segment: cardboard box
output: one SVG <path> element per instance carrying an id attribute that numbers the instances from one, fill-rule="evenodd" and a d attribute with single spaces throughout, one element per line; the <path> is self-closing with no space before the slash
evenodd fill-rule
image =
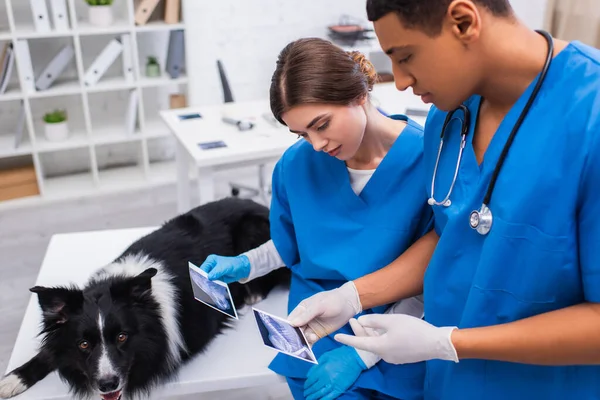
<path id="1" fill-rule="evenodd" d="M 40 193 L 38 185 L 34 165 L 8 169 L 0 170 L 0 201 L 2 201 L 31 196 L 39 195 Z"/>
<path id="2" fill-rule="evenodd" d="M 170 107 L 171 109 L 184 108 L 187 106 L 186 96 L 182 94 L 171 94 L 170 97 Z"/>

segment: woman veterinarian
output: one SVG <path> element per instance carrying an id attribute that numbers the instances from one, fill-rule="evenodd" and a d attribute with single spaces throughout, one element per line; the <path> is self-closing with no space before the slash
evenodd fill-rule
<path id="1" fill-rule="evenodd" d="M 319 338 L 334 332 L 355 314 L 351 307 L 342 306 L 358 296 L 364 309 L 424 292 L 425 320 L 403 315 L 378 315 L 358 317 L 357 336 L 335 335 L 337 341 L 379 354 L 385 360 L 397 364 L 427 361 L 425 399 L 600 399 L 600 387 L 600 155 L 600 51 L 576 41 L 569 43 L 554 39 L 544 31 L 533 32 L 516 19 L 507 0 L 368 0 L 367 10 L 381 45 L 393 61 L 395 82 L 400 91 L 410 87 L 434 105 L 426 123 L 424 155 L 428 195 L 434 211 L 434 233 L 440 239 L 433 253 L 418 242 L 390 266 L 355 281 L 356 293 L 334 290 L 320 293 L 302 302 L 289 318 L 295 325 L 307 325 Z"/>
<path id="2" fill-rule="evenodd" d="M 288 306 L 290 310 L 302 300 L 318 292 L 335 288 L 348 293 L 356 293 L 351 281 L 389 264 L 416 240 L 432 229 L 431 222 L 432 212 L 427 200 L 424 182 L 422 128 L 404 116 L 386 117 L 370 102 L 369 93 L 377 76 L 372 65 L 359 53 L 348 53 L 327 41 L 319 39 L 301 39 L 286 46 L 280 54 L 270 90 L 271 108 L 276 118 L 303 139 L 286 151 L 275 167 L 272 183 L 273 190 L 270 219 L 272 241 L 239 257 L 210 256 L 201 267 L 209 273 L 209 278 L 244 282 L 285 265 L 292 270 L 292 278 Z M 269 366 L 272 370 L 286 377 L 295 399 L 390 399 L 422 399 L 424 376 L 424 363 L 402 366 L 391 365 L 368 354 L 340 344 L 328 337 L 312 348 L 320 364 L 315 366 L 280 353 Z M 364 313 L 402 312 L 422 317 L 422 302 L 412 297 L 390 309 L 383 307 L 371 309 Z M 338 332 L 352 333 L 350 326 L 345 325 Z M 348 300 L 359 307 L 357 296 Z"/>

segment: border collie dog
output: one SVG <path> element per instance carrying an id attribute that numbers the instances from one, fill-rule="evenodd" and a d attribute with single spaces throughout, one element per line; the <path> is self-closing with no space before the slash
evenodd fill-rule
<path id="1" fill-rule="evenodd" d="M 23 392 L 56 369 L 75 397 L 84 398 L 99 396 L 105 400 L 127 399 L 151 394 L 152 389 L 174 377 L 180 366 L 203 350 L 222 330 L 236 326 L 235 322 L 223 314 L 195 300 L 189 276 L 188 261 L 199 266 L 210 253 L 233 256 L 261 245 L 270 239 L 268 209 L 250 200 L 228 198 L 200 206 L 165 223 L 160 228 L 136 241 L 111 263 L 94 274 L 82 289 L 75 287 L 34 287 L 30 290 L 37 294 L 43 314 L 42 341 L 38 354 L 0 380 L 0 398 L 8 398 Z M 289 269 L 281 268 L 245 284 L 234 283 L 229 285 L 236 308 L 262 300 L 276 285 L 289 285 Z"/>

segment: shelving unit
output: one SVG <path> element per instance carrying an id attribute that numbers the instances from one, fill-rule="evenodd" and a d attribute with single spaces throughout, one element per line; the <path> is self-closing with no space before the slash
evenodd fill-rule
<path id="1" fill-rule="evenodd" d="M 185 61 L 183 74 L 174 80 L 166 72 L 166 65 L 170 31 L 183 30 L 185 38 L 186 22 L 182 19 L 178 24 L 168 24 L 158 19 L 137 27 L 134 19 L 136 0 L 114 1 L 114 23 L 108 27 L 97 27 L 87 21 L 87 4 L 82 0 L 66 0 L 69 14 L 69 31 L 37 32 L 34 26 L 29 0 L 0 0 L 0 46 L 23 39 L 28 41 L 35 78 L 62 47 L 70 43 L 76 52 L 72 62 L 48 90 L 30 92 L 25 90 L 24 78 L 17 66 L 19 62 L 18 54 L 12 73 L 13 78 L 5 93 L 0 94 L 0 170 L 3 161 L 15 158 L 30 159 L 36 169 L 40 196 L 0 202 L 0 209 L 7 203 L 37 201 L 76 197 L 170 181 L 175 179 L 174 158 L 174 146 L 167 128 L 158 117 L 158 111 L 169 107 L 169 95 L 173 93 L 184 94 L 189 100 L 187 66 Z M 108 42 L 123 34 L 130 34 L 135 77 L 132 82 L 124 78 L 122 53 L 96 85 L 87 87 L 83 81 L 86 70 Z M 43 114 L 56 109 L 67 110 L 70 136 L 66 141 L 50 142 L 44 136 Z M 138 95 L 136 132 L 130 133 L 126 127 L 126 121 L 129 98 L 132 91 Z M 161 77 L 145 77 L 145 60 L 151 55 L 158 59 L 161 67 Z M 16 149 L 14 127 L 21 106 L 25 112 L 25 125 L 21 143 Z M 181 9 L 185 7 L 185 1 L 181 0 Z M 170 147 L 161 150 L 157 145 Z"/>

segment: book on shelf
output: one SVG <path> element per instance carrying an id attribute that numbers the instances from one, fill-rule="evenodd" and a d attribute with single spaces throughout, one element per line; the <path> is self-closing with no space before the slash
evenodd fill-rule
<path id="1" fill-rule="evenodd" d="M 166 24 L 176 24 L 180 22 L 180 16 L 181 0 L 165 0 L 165 7 L 164 20 Z"/>
<path id="2" fill-rule="evenodd" d="M 25 123 L 25 111 L 24 102 L 22 99 L 21 101 L 19 114 L 17 118 L 17 122 L 15 128 L 15 139 L 14 148 L 16 149 L 21 145 L 23 138 Z"/>
<path id="3" fill-rule="evenodd" d="M 0 94 L 5 94 L 6 90 L 11 77 L 15 56 L 13 47 L 13 43 L 5 43 L 2 50 L 0 54 Z"/>
<path id="4" fill-rule="evenodd" d="M 171 78 L 175 79 L 179 77 L 184 67 L 184 54 L 185 50 L 184 41 L 184 32 L 181 30 L 174 30 L 170 32 L 168 48 L 167 57 L 166 69 Z"/>

